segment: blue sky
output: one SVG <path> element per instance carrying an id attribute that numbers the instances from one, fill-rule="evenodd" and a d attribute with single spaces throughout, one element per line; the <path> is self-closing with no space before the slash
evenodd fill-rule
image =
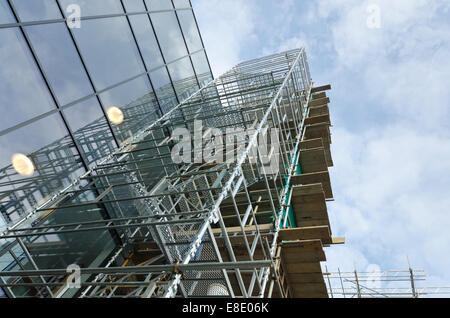
<path id="1" fill-rule="evenodd" d="M 327 0 L 315 1 L 293 0 L 192 0 L 200 28 L 215 76 L 241 61 L 302 46 L 306 47 L 313 79 L 318 85 L 330 83 L 334 89 L 330 92 L 332 123 L 332 152 L 335 165 L 331 170 L 335 202 L 328 205 L 334 236 L 346 236 L 346 245 L 327 248 L 328 268 L 335 271 L 339 267 L 345 270 L 365 270 L 369 264 L 377 264 L 383 269 L 407 269 L 407 255 L 415 269 L 424 269 L 427 273 L 427 285 L 450 285 L 449 265 L 450 221 L 450 138 L 450 3 L 445 0 Z M 375 5 L 379 9 L 380 28 L 369 28 L 367 22 L 372 13 L 367 10 Z"/>

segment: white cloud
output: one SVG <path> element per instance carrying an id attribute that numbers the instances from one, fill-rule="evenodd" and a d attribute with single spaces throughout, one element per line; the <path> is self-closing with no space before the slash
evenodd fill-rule
<path id="1" fill-rule="evenodd" d="M 406 254 L 416 264 L 430 270 L 442 279 L 450 280 L 445 264 L 450 263 L 450 255 L 443 254 L 442 249 L 449 243 L 447 229 L 450 225 L 450 219 L 445 208 L 450 202 L 447 191 L 450 185 L 448 174 L 450 166 L 450 139 L 436 135 L 425 135 L 416 130 L 400 126 L 393 126 L 378 130 L 370 130 L 362 135 L 352 134 L 342 128 L 334 128 L 333 154 L 335 165 L 332 175 L 332 180 L 336 201 L 329 205 L 331 220 L 335 234 L 347 235 L 347 247 L 366 254 L 371 261 L 386 266 L 406 267 Z M 339 259 L 334 259 L 333 264 L 339 263 Z M 383 259 L 388 255 L 390 259 Z"/>
<path id="2" fill-rule="evenodd" d="M 206 48 L 213 72 L 217 76 L 222 74 L 241 61 L 242 50 L 246 42 L 250 40 L 255 30 L 255 11 L 251 2 L 236 0 L 229 0 L 225 1 L 217 0 L 196 0 L 192 2 Z"/>

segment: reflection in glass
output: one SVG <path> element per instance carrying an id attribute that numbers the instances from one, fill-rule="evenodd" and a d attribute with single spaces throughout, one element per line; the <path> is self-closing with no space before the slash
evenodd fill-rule
<path id="1" fill-rule="evenodd" d="M 84 96 L 90 95 L 93 91 L 71 38 L 65 24 L 63 23 L 56 23 L 52 24 L 44 24 L 25 27 L 39 60 L 54 91 L 61 105 L 64 105 Z"/>
<path id="2" fill-rule="evenodd" d="M 129 12 L 139 12 L 146 11 L 145 9 L 144 2 L 141 0 L 123 0 L 125 7 L 126 11 Z"/>
<path id="3" fill-rule="evenodd" d="M 66 233 L 36 237 L 29 237 L 23 240 L 26 246 L 37 265 L 40 269 L 66 268 L 72 264 L 77 264 L 83 267 L 97 267 L 107 257 L 114 247 L 114 243 L 110 233 L 106 230 L 93 231 L 74 233 Z M 67 209 L 51 211 L 50 215 L 41 224 L 45 226 L 60 224 L 95 221 L 102 220 L 105 213 L 105 209 L 98 205 L 85 210 L 80 213 L 79 209 Z M 81 196 L 77 196 L 77 200 L 72 200 L 76 203 L 87 201 L 86 197 L 92 200 L 97 195 L 92 191 Z M 26 258 L 21 259 L 26 263 Z"/>
<path id="4" fill-rule="evenodd" d="M 34 172 L 34 165 L 30 159 L 26 156 L 22 154 L 14 154 L 12 157 L 12 165 L 16 172 L 21 175 L 24 176 L 32 176 Z"/>
<path id="5" fill-rule="evenodd" d="M 168 65 L 168 67 L 172 80 L 174 84 L 175 90 L 178 96 L 179 100 L 183 100 L 188 97 L 198 89 L 197 81 L 189 57 L 186 57 L 182 59 Z"/>
<path id="6" fill-rule="evenodd" d="M 198 29 L 194 19 L 193 11 L 182 10 L 184 11 L 177 11 L 177 13 L 183 32 L 190 53 L 197 51 L 202 49 L 202 43 Z"/>
<path id="7" fill-rule="evenodd" d="M 124 122 L 119 126 L 115 125 L 112 127 L 115 135 L 120 144 L 135 133 L 147 126 L 159 117 L 157 100 L 152 91 L 148 77 L 143 76 L 136 79 L 109 90 L 99 95 L 106 110 L 113 105 L 121 109 L 124 114 Z"/>
<path id="8" fill-rule="evenodd" d="M 166 61 L 168 63 L 172 61 L 188 54 L 182 35 L 179 25 L 174 12 L 166 12 L 162 13 L 157 13 L 151 14 L 151 16 L 157 37 L 161 46 L 162 51 Z"/>
<path id="9" fill-rule="evenodd" d="M 145 0 L 147 7 L 149 10 L 150 11 L 162 10 L 173 9 L 173 7 L 171 1 L 167 0 Z"/>
<path id="10" fill-rule="evenodd" d="M 208 83 L 213 79 L 211 73 L 205 51 L 201 51 L 192 55 L 191 57 L 194 68 L 200 84 L 202 87 Z"/>
<path id="11" fill-rule="evenodd" d="M 14 7 L 18 13 L 19 17 L 22 22 L 43 20 L 58 19 L 62 18 L 61 14 L 55 0 L 32 0 L 34 1 L 26 0 L 12 0 Z"/>
<path id="12" fill-rule="evenodd" d="M 8 128 L 46 112 L 55 109 L 55 106 L 43 79 L 21 34 L 18 28 L 10 28 L 6 29 L 0 29 L 0 43 L 8 43 L 8 45 L 0 45 L 0 61 L 5 61 L 0 68 L 0 111 L 2 115 L 0 118 L 0 131 Z"/>
<path id="13" fill-rule="evenodd" d="M 97 161 L 105 157 L 114 151 L 116 148 L 112 134 L 106 119 L 96 98 L 93 97 L 85 101 L 77 104 L 64 110 L 65 117 L 68 123 L 82 156 L 89 166 L 93 165 Z"/>
<path id="14" fill-rule="evenodd" d="M 16 22 L 16 21 L 6 1 L 0 1 L 0 24 L 12 23 Z"/>
<path id="15" fill-rule="evenodd" d="M 163 113 L 167 113 L 167 112 L 177 105 L 177 101 L 169 76 L 165 67 L 163 67 L 149 74 L 150 75 L 155 91 L 157 97 L 161 106 Z"/>
<path id="16" fill-rule="evenodd" d="M 80 158 L 63 124 L 60 114 L 56 114 L 38 121 L 0 137 L 0 168 L 0 191 L 3 195 L 0 200 L 0 210 L 5 222 L 12 222 L 35 206 L 56 191 L 66 186 L 76 177 L 80 175 L 83 170 Z M 35 171 L 33 177 L 25 177 L 17 174 L 10 162 L 12 156 L 17 153 L 21 153 L 27 156 L 34 163 Z"/>
<path id="17" fill-rule="evenodd" d="M 164 64 L 156 39 L 150 23 L 148 15 L 138 15 L 134 16 L 130 16 L 130 21 L 140 49 L 144 59 L 146 65 L 148 69 L 152 69 Z"/>
<path id="18" fill-rule="evenodd" d="M 145 71 L 138 53 L 137 48 L 127 21 L 125 17 L 110 18 L 90 20 L 83 21 L 83 26 L 79 29 L 74 29 L 74 33 L 80 47 L 81 52 L 86 61 L 87 65 L 97 89 L 103 89 L 126 79 L 137 75 Z"/>
<path id="19" fill-rule="evenodd" d="M 122 124 L 124 120 L 124 116 L 123 112 L 117 107 L 113 106 L 109 108 L 107 112 L 108 118 L 113 124 L 118 125 Z"/>
<path id="20" fill-rule="evenodd" d="M 80 6 L 81 10 L 81 16 L 90 16 L 112 14 L 123 13 L 123 10 L 119 0 L 97 0 L 93 1 L 79 0 L 59 0 L 64 11 L 66 12 L 66 10 L 69 5 L 76 4 Z M 83 23 L 86 21 L 82 21 L 82 25 Z"/>
<path id="21" fill-rule="evenodd" d="M 70 184 L 117 149 L 116 140 L 120 144 L 150 125 L 197 89 L 196 72 L 200 82 L 211 76 L 204 51 L 193 55 L 191 63 L 188 53 L 201 49 L 201 43 L 191 10 L 179 10 L 181 29 L 170 0 L 149 0 L 145 2 L 150 10 L 170 10 L 151 14 L 157 38 L 146 13 L 128 16 L 137 41 L 136 45 L 120 0 L 58 0 L 65 15 L 68 4 L 79 4 L 84 17 L 98 15 L 119 14 L 115 17 L 81 20 L 81 28 L 72 30 L 98 94 L 92 97 L 93 89 L 66 25 L 62 22 L 23 25 L 48 80 L 46 84 L 18 27 L 0 28 L 0 59 L 4 62 L 0 70 L 0 188 L 0 230 L 20 220 Z M 136 189 L 128 186 L 134 179 L 130 173 L 114 174 L 123 167 L 95 167 L 96 178 L 82 178 L 56 206 L 38 211 L 20 226 L 41 226 L 94 221 L 112 217 L 127 218 L 140 215 L 135 202 L 124 199 L 136 196 Z M 23 238 L 24 243 L 40 268 L 65 268 L 70 264 L 77 264 L 83 267 L 98 267 L 103 264 L 114 248 L 123 245 L 120 238 L 129 230 L 97 230 L 78 233 L 63 233 Z M 156 149 L 157 144 L 170 137 L 170 130 L 165 127 L 154 131 L 146 140 L 133 144 L 135 151 L 131 159 L 149 158 L 144 162 L 139 162 L 140 177 L 146 188 L 151 188 L 167 173 L 160 163 L 170 163 L 170 145 Z M 57 0 L 12 0 L 22 21 L 34 21 L 61 18 Z M 32 265 L 15 240 L 8 246 L 17 256 L 18 262 L 9 254 L 0 252 L 0 270 L 32 269 Z M 60 207 L 95 200 L 112 178 L 126 185 L 116 187 L 103 197 L 103 202 L 60 209 Z M 6 0 L 0 0 L 0 24 L 16 22 Z M 122 0 L 127 12 L 143 12 L 145 8 L 143 0 Z M 36 289 L 16 286 L 12 292 L 18 296 L 41 296 Z M 59 114 L 47 85 L 48 83 L 62 107 Z M 191 7 L 188 0 L 174 0 L 176 8 Z M 120 111 L 108 121 L 108 109 L 114 106 Z M 66 277 L 62 275 L 51 279 L 62 282 Z M 151 72 L 147 77 L 143 62 Z M 69 291 L 63 296 L 72 296 L 76 291 Z M 82 101 L 65 108 L 78 98 Z M 129 169 L 136 167 L 136 163 L 130 163 Z M 18 283 L 27 282 L 19 277 Z M 184 42 L 182 29 L 188 45 Z M 153 92 L 149 77 L 154 85 Z M 138 53 L 139 46 L 143 59 Z"/>
<path id="22" fill-rule="evenodd" d="M 173 0 L 173 2 L 175 6 L 175 8 L 187 8 L 191 7 L 190 2 L 189 4 L 189 0 Z"/>

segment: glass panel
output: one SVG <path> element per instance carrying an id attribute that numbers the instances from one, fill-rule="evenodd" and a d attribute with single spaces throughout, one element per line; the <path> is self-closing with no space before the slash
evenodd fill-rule
<path id="1" fill-rule="evenodd" d="M 179 58 L 188 54 L 176 17 L 174 12 L 168 12 L 164 13 L 160 13 L 150 14 L 154 25 L 155 31 L 162 49 L 162 51 L 167 63 Z"/>
<path id="2" fill-rule="evenodd" d="M 152 69 L 164 64 L 159 47 L 158 46 L 154 33 L 151 27 L 148 15 L 140 15 L 138 16 L 130 16 L 130 21 L 134 31 L 137 40 L 142 54 L 145 62 L 148 69 Z"/>
<path id="3" fill-rule="evenodd" d="M 73 29 L 89 71 L 98 90 L 100 90 L 129 78 L 137 75 L 145 71 L 129 26 L 125 17 L 117 17 L 113 18 L 90 20 L 83 21 L 83 26 L 79 29 Z"/>
<path id="4" fill-rule="evenodd" d="M 15 220 L 21 215 L 27 212 L 34 206 L 56 191 L 69 184 L 71 180 L 80 175 L 83 170 L 80 158 L 66 130 L 59 113 L 57 113 L 0 137 L 0 168 L 0 192 L 9 191 L 2 198 L 2 213 L 8 222 Z M 25 177 L 17 174 L 11 165 L 11 157 L 17 153 L 24 154 L 31 160 L 34 166 L 34 172 L 32 176 Z"/>
<path id="5" fill-rule="evenodd" d="M 186 57 L 178 61 L 170 64 L 169 63 L 168 67 L 172 80 L 174 84 L 175 90 L 179 98 L 179 100 L 183 100 L 190 96 L 194 92 L 198 89 L 197 80 L 194 73 L 189 57 Z"/>
<path id="6" fill-rule="evenodd" d="M 100 105 L 95 97 L 68 108 L 64 112 L 67 121 L 80 150 L 81 150 L 83 156 L 90 166 L 98 160 L 101 159 L 113 152 L 116 148 L 111 131 L 101 109 Z"/>
<path id="7" fill-rule="evenodd" d="M 93 91 L 71 38 L 64 22 L 51 24 L 38 25 L 26 27 L 27 32 L 41 64 L 61 105 L 64 105 L 77 99 L 83 97 L 92 93 Z"/>
<path id="8" fill-rule="evenodd" d="M 18 28 L 10 28 L 8 29 L 0 29 L 0 43 L 8 43 L 8 45 L 0 45 L 0 61 L 8 61 L 2 64 L 0 71 L 0 131 L 32 118 L 45 112 L 55 109 L 53 101 L 39 71 L 23 38 Z"/>
<path id="9" fill-rule="evenodd" d="M 184 11 L 177 11 L 177 13 L 186 41 L 188 48 L 191 53 L 199 50 L 203 47 L 199 32 L 196 24 L 194 18 L 192 11 L 182 10 Z"/>
<path id="10" fill-rule="evenodd" d="M 164 113 L 166 113 L 176 106 L 177 102 L 173 88 L 168 75 L 167 71 L 165 67 L 163 67 L 149 74 L 151 78 L 155 91 L 155 93 L 160 103 L 162 109 Z"/>
<path id="11" fill-rule="evenodd" d="M 175 6 L 175 8 L 187 8 L 191 7 L 190 2 L 189 4 L 189 0 L 174 0 L 173 2 Z"/>
<path id="12" fill-rule="evenodd" d="M 124 121 L 119 125 L 113 125 L 113 130 L 119 142 L 123 142 L 137 132 L 156 120 L 159 116 L 157 112 L 158 108 L 157 102 L 147 77 L 143 76 L 139 78 L 109 90 L 101 94 L 100 97 L 106 110 L 110 107 L 115 106 L 120 108 L 124 115 Z"/>
<path id="13" fill-rule="evenodd" d="M 98 230 L 78 233 L 67 233 L 27 238 L 24 242 L 37 265 L 41 269 L 64 268 L 72 264 L 78 264 L 83 267 L 98 266 L 100 262 L 104 260 L 111 251 L 114 246 L 111 234 L 106 230 Z M 99 206 L 91 206 L 90 209 L 81 210 L 76 208 L 70 209 L 57 210 L 48 216 L 43 225 L 56 225 L 68 223 L 73 223 L 95 221 L 101 220 L 105 210 Z M 73 204 L 85 201 L 87 201 L 84 197 L 78 196 L 78 200 L 74 200 Z M 92 191 L 89 199 L 94 199 L 95 195 Z"/>
<path id="14" fill-rule="evenodd" d="M 72 4 L 76 4 L 80 6 L 81 10 L 81 16 L 88 16 L 101 15 L 112 14 L 123 13 L 123 9 L 120 3 L 120 0 L 97 0 L 93 1 L 79 0 L 59 0 L 62 7 L 65 13 L 68 6 Z M 83 24 L 85 21 L 82 21 Z"/>
<path id="15" fill-rule="evenodd" d="M 141 0 L 124 0 L 124 4 L 127 12 L 137 12 L 146 11 L 144 4 L 145 3 Z"/>
<path id="16" fill-rule="evenodd" d="M 42 20 L 57 19 L 62 18 L 61 14 L 55 0 L 32 0 L 34 1 L 26 0 L 13 0 L 13 4 L 18 14 L 21 21 L 37 21 Z"/>
<path id="17" fill-rule="evenodd" d="M 11 23 L 15 23 L 16 21 L 14 17 L 6 0 L 0 0 L 0 24 Z"/>
<path id="18" fill-rule="evenodd" d="M 191 57 L 194 67 L 196 73 L 200 84 L 202 86 L 211 81 L 212 77 L 208 62 L 204 51 L 193 54 Z"/>
<path id="19" fill-rule="evenodd" d="M 145 0 L 147 7 L 149 10 L 150 11 L 162 10 L 173 9 L 173 8 L 172 4 L 170 0 Z"/>

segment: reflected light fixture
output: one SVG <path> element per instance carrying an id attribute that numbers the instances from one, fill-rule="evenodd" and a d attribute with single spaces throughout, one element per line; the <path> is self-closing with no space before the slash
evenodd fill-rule
<path id="1" fill-rule="evenodd" d="M 35 170 L 34 165 L 30 158 L 22 154 L 14 154 L 12 157 L 12 163 L 13 167 L 17 173 L 23 176 L 32 176 Z"/>
<path id="2" fill-rule="evenodd" d="M 120 125 L 124 120 L 124 115 L 122 111 L 117 107 L 113 106 L 114 107 L 110 107 L 107 112 L 108 120 L 109 118 L 110 122 L 116 125 Z"/>

